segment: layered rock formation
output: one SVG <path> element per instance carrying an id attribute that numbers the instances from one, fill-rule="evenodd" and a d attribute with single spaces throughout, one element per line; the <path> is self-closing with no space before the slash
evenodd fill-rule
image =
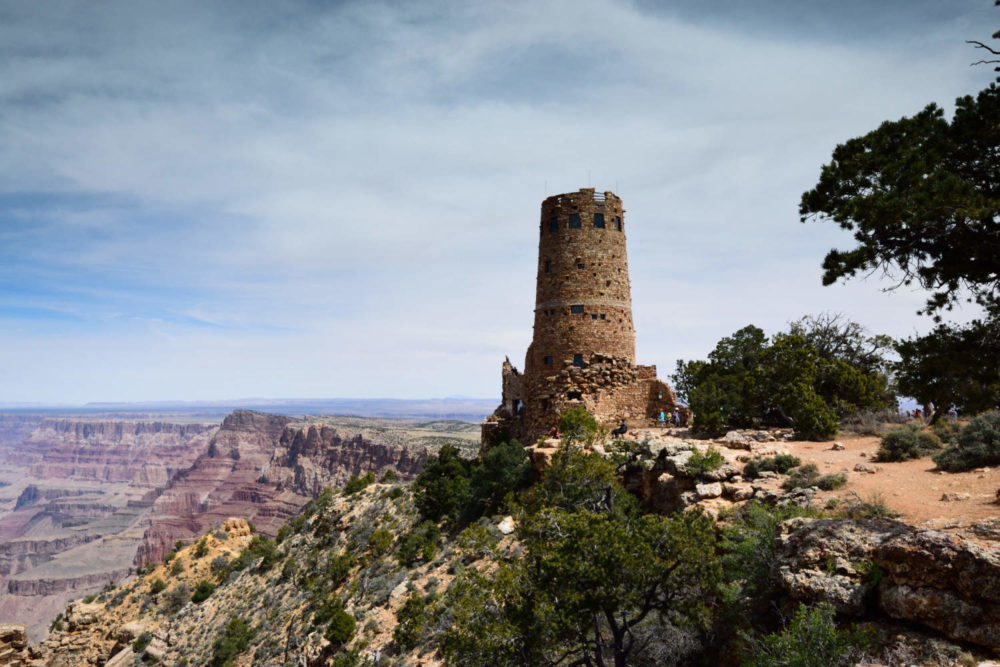
<path id="1" fill-rule="evenodd" d="M 187 470 L 177 476 L 166 491 L 154 503 L 148 527 L 136 557 L 137 565 L 158 561 L 180 541 L 186 542 L 230 516 L 241 516 L 253 520 L 258 530 L 271 535 L 306 502 L 327 487 L 340 487 L 350 476 L 392 469 L 403 479 L 413 478 L 421 469 L 427 457 L 427 449 L 415 451 L 404 445 L 389 445 L 373 441 L 359 434 L 350 434 L 321 420 L 297 422 L 287 417 L 249 411 L 236 411 L 227 417 L 209 445 L 208 451 Z"/>

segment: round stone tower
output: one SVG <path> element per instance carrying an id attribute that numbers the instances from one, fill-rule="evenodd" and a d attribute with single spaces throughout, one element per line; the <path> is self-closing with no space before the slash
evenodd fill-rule
<path id="1" fill-rule="evenodd" d="M 507 436 L 516 437 L 527 443 L 554 431 L 563 412 L 574 407 L 584 407 L 603 425 L 614 429 L 624 419 L 634 426 L 655 426 L 661 410 L 670 414 L 677 406 L 672 390 L 656 378 L 656 367 L 635 365 L 635 333 L 633 324 L 622 200 L 612 192 L 597 193 L 592 187 L 575 192 L 552 196 L 542 202 L 533 339 L 527 351 L 523 375 L 507 360 L 502 369 L 503 402 L 483 426 L 483 446 Z"/>
<path id="2" fill-rule="evenodd" d="M 581 368 L 594 353 L 617 357 L 633 365 L 635 353 L 635 336 L 633 326 L 622 200 L 611 192 L 599 194 L 592 189 L 582 189 L 578 192 L 551 196 L 542 203 L 533 341 L 526 357 L 525 374 L 529 382 L 574 365 Z"/>

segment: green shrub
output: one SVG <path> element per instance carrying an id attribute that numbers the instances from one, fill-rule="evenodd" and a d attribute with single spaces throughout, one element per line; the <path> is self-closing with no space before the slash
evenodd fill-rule
<path id="1" fill-rule="evenodd" d="M 793 665 L 797 667 L 839 667 L 853 664 L 860 655 L 861 647 L 869 642 L 864 635 L 855 630 L 839 630 L 835 623 L 836 610 L 831 604 L 823 602 L 812 606 L 803 605 L 798 608 L 787 628 L 780 632 L 757 638 L 744 635 L 745 657 L 741 664 L 751 667 L 774 667 L 778 665 Z"/>
<path id="2" fill-rule="evenodd" d="M 217 574 L 228 569 L 229 559 L 224 555 L 219 555 L 212 559 L 209 568 L 213 574 Z"/>
<path id="3" fill-rule="evenodd" d="M 97 597 L 95 594 L 91 594 L 86 596 L 82 599 L 84 604 L 89 604 L 93 602 L 96 598 Z"/>
<path id="4" fill-rule="evenodd" d="M 172 614 L 179 610 L 189 601 L 191 594 L 190 588 L 187 583 L 181 582 L 166 592 L 161 596 L 163 611 L 168 614 Z"/>
<path id="5" fill-rule="evenodd" d="M 245 557 L 246 564 L 255 560 L 260 559 L 257 569 L 261 572 L 266 572 L 278 562 L 282 559 L 275 542 L 265 535 L 256 535 L 251 541 L 241 555 L 241 559 Z"/>
<path id="6" fill-rule="evenodd" d="M 197 543 L 195 549 L 193 553 L 194 558 L 199 559 L 207 555 L 208 551 L 207 537 L 202 537 Z"/>
<path id="7" fill-rule="evenodd" d="M 588 443 L 592 441 L 598 430 L 598 424 L 592 415 L 585 409 L 581 407 L 573 407 L 561 416 L 559 428 L 561 438 L 568 443 L 581 442 Z"/>
<path id="8" fill-rule="evenodd" d="M 381 479 L 381 483 L 392 483 L 397 480 L 397 476 L 393 469 L 390 468 L 385 470 L 383 474 Z"/>
<path id="9" fill-rule="evenodd" d="M 366 488 L 375 482 L 375 475 L 370 471 L 364 475 L 359 477 L 353 475 L 344 486 L 342 491 L 343 495 L 348 496 L 352 495 Z"/>
<path id="10" fill-rule="evenodd" d="M 434 522 L 426 520 L 399 539 L 397 558 L 401 565 L 408 567 L 419 560 L 427 562 L 433 559 L 437 551 L 440 534 L 440 530 Z"/>
<path id="11" fill-rule="evenodd" d="M 374 556 L 379 556 L 389 552 L 392 546 L 394 539 L 392 534 L 386 528 L 381 528 L 371 533 L 368 539 L 368 547 Z"/>
<path id="12" fill-rule="evenodd" d="M 397 614 L 397 625 L 393 632 L 393 641 L 404 651 L 411 649 L 418 645 L 425 636 L 425 627 L 429 619 L 429 615 L 426 604 L 423 598 L 414 592 L 409 595 Z"/>
<path id="13" fill-rule="evenodd" d="M 59 612 L 50 624 L 49 628 L 49 632 L 63 631 L 63 626 L 62 621 L 63 617 L 63 613 Z"/>
<path id="14" fill-rule="evenodd" d="M 403 496 L 404 492 L 403 488 L 399 486 L 395 486 L 389 490 L 387 495 L 389 499 L 395 500 Z"/>
<path id="15" fill-rule="evenodd" d="M 846 485 L 847 481 L 846 475 L 837 473 L 832 474 L 826 474 L 821 476 L 816 480 L 815 485 L 822 490 L 830 491 L 841 488 Z"/>
<path id="16" fill-rule="evenodd" d="M 837 434 L 838 422 L 836 413 L 823 399 L 814 388 L 805 382 L 796 382 L 784 388 L 780 394 L 778 400 L 789 416 L 793 419 L 796 432 L 806 439 L 811 440 L 830 440 Z"/>
<path id="17" fill-rule="evenodd" d="M 280 544 L 291 535 L 293 531 L 292 526 L 286 523 L 286 524 L 280 527 L 275 539 L 276 543 Z"/>
<path id="18" fill-rule="evenodd" d="M 165 582 L 162 579 L 158 578 L 154 580 L 150 586 L 150 590 L 149 591 L 151 595 L 156 595 L 165 590 L 167 586 Z"/>
<path id="19" fill-rule="evenodd" d="M 196 604 L 199 604 L 211 596 L 215 589 L 215 585 L 208 581 L 202 580 L 197 584 L 193 593 L 191 596 L 191 601 Z"/>
<path id="20" fill-rule="evenodd" d="M 912 427 L 905 427 L 892 430 L 882 438 L 875 460 L 882 462 L 899 462 L 919 458 L 941 448 L 941 442 L 936 435 L 930 432 L 918 430 Z"/>
<path id="21" fill-rule="evenodd" d="M 789 470 L 802 464 L 799 458 L 789 454 L 780 454 L 772 457 L 760 458 L 754 459 L 747 463 L 744 470 L 744 476 L 751 479 L 758 477 L 760 472 L 766 471 L 770 471 L 782 474 L 787 474 Z"/>
<path id="22" fill-rule="evenodd" d="M 723 465 L 724 459 L 720 452 L 710 445 L 704 452 L 699 451 L 696 447 L 692 449 L 692 453 L 685 464 L 685 468 L 692 476 L 699 477 L 709 472 L 717 469 Z"/>
<path id="23" fill-rule="evenodd" d="M 469 501 L 471 496 L 469 488 L 471 471 L 479 463 L 471 459 L 463 458 L 456 447 L 447 444 L 442 447 L 437 456 L 430 457 L 423 470 L 414 482 L 414 500 L 418 510 L 425 519 L 437 521 L 447 517 L 456 520 Z"/>
<path id="24" fill-rule="evenodd" d="M 797 467 L 789 471 L 788 476 L 782 484 L 782 488 L 786 490 L 790 490 L 798 488 L 815 486 L 820 476 L 818 468 L 815 464 L 805 464 Z"/>
<path id="25" fill-rule="evenodd" d="M 132 649 L 134 653 L 141 655 L 152 641 L 152 633 L 145 631 L 136 637 L 132 644 Z"/>
<path id="26" fill-rule="evenodd" d="M 843 506 L 839 514 L 845 518 L 854 519 L 893 518 L 898 517 L 899 513 L 889 508 L 884 496 L 880 493 L 875 492 L 864 500 L 854 494 L 852 499 Z"/>
<path id="27" fill-rule="evenodd" d="M 184 569 L 184 565 L 181 558 L 175 558 L 171 567 L 170 572 L 172 576 L 176 576 L 182 573 Z"/>
<path id="28" fill-rule="evenodd" d="M 211 667 L 225 667 L 233 662 L 238 655 L 245 651 L 256 632 L 245 620 L 239 617 L 232 617 L 228 623 L 221 636 L 214 641 L 212 647 L 212 658 L 210 663 Z"/>
<path id="29" fill-rule="evenodd" d="M 337 646 L 342 645 L 351 639 L 354 634 L 356 627 L 356 621 L 353 616 L 348 613 L 342 607 L 334 612 L 324 636 L 328 641 Z"/>
<path id="30" fill-rule="evenodd" d="M 973 418 L 961 431 L 957 444 L 948 447 L 932 458 L 940 469 L 950 472 L 959 472 L 981 467 L 1000 464 L 1000 411 L 991 411 Z"/>

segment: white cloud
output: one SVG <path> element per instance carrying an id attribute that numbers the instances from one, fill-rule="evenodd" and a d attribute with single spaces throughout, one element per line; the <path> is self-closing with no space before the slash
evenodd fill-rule
<path id="1" fill-rule="evenodd" d="M 752 321 L 773 331 L 802 314 L 836 309 L 878 331 L 901 335 L 927 325 L 914 316 L 921 294 L 881 294 L 872 282 L 821 288 L 819 265 L 827 249 L 850 240 L 829 225 L 797 223 L 797 202 L 837 143 L 893 118 L 980 88 L 990 74 L 968 69 L 967 23 L 928 24 L 924 43 L 898 32 L 881 40 L 859 41 L 832 31 L 819 37 L 781 31 L 780 15 L 764 15 L 746 30 L 707 16 L 653 14 L 613 0 L 533 3 L 346 3 L 339 6 L 113 3 L 64 12 L 7 5 L 0 29 L 0 142 L 0 195 L 39 197 L 33 204 L 0 208 L 0 238 L 16 239 L 0 284 L 12 286 L 0 306 L 38 306 L 73 312 L 84 324 L 6 319 L 0 400 L 188 399 L 240 396 L 497 394 L 497 367 L 505 353 L 519 364 L 531 334 L 538 207 L 543 196 L 592 184 L 619 192 L 626 202 L 640 360 L 671 366 L 675 358 L 703 356 L 719 338 Z"/>

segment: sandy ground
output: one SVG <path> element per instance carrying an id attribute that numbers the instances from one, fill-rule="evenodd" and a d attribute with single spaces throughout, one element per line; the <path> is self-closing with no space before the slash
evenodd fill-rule
<path id="1" fill-rule="evenodd" d="M 787 447 L 789 452 L 806 462 L 815 463 L 823 473 L 845 473 L 848 478 L 848 485 L 840 490 L 821 493 L 820 499 L 836 496 L 848 496 L 852 491 L 865 500 L 875 493 L 881 494 L 889 506 L 900 513 L 903 520 L 914 525 L 929 525 L 941 527 L 958 522 L 964 525 L 981 520 L 1000 517 L 1000 506 L 997 502 L 997 491 L 1000 487 L 1000 468 L 983 468 L 963 473 L 946 473 L 935 470 L 935 465 L 929 457 L 905 462 L 881 463 L 873 461 L 879 445 L 879 437 L 843 435 L 835 440 L 846 447 L 840 451 L 832 450 L 832 442 L 788 442 Z M 875 469 L 874 473 L 854 471 L 857 464 L 863 464 Z M 959 500 L 943 500 L 944 494 L 958 494 Z"/>

